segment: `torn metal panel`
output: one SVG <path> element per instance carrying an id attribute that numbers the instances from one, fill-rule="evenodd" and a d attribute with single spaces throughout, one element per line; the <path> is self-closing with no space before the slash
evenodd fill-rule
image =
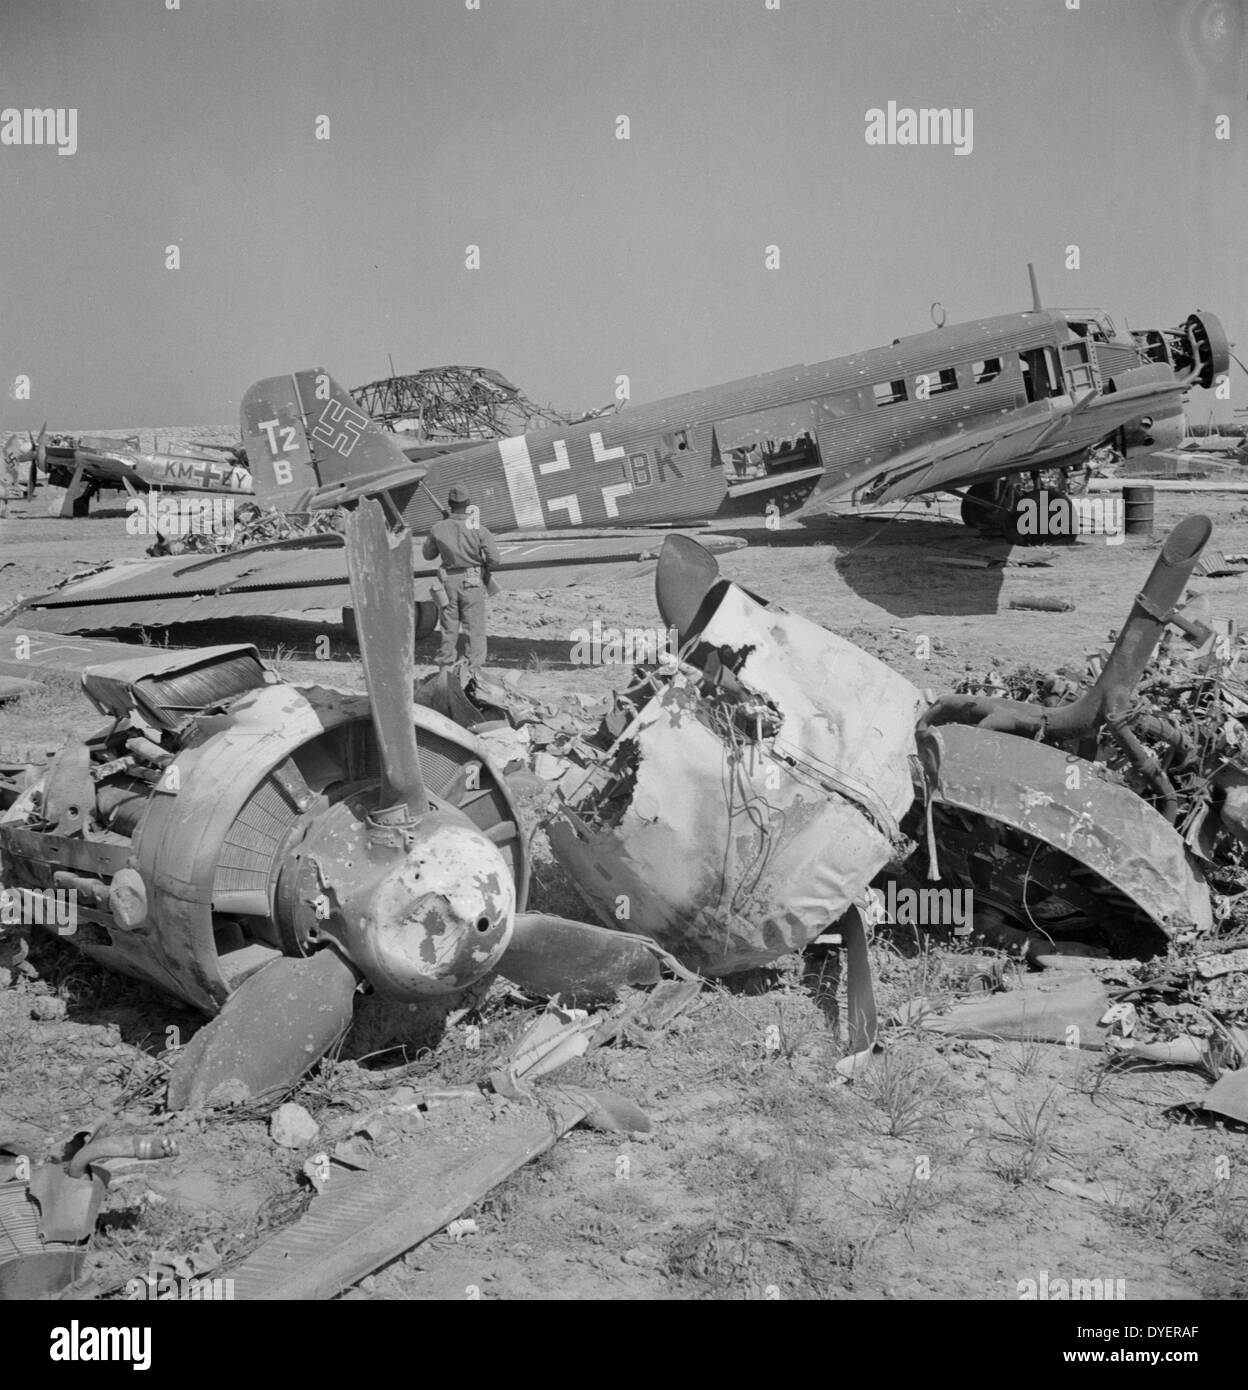
<path id="1" fill-rule="evenodd" d="M 1104 985 L 1090 973 L 1068 981 L 1050 990 L 1026 987 L 992 995 L 988 999 L 958 1003 L 946 1013 L 924 1015 L 919 1023 L 922 1028 L 952 1037 L 1049 1042 L 1096 1050 L 1105 1046 L 1106 1031 L 1099 1026 L 1111 1003 Z"/>
<path id="2" fill-rule="evenodd" d="M 908 757 L 915 752 L 914 725 L 922 701 L 918 689 L 886 665 L 837 634 L 808 619 L 762 602 L 735 585 L 725 583 L 722 591 L 707 598 L 708 615 L 694 637 L 726 659 L 734 675 L 747 693 L 777 708 L 782 720 L 774 744 L 777 756 L 859 802 L 891 834 L 914 797 Z M 689 659 L 698 664 L 697 648 Z"/>
<path id="3" fill-rule="evenodd" d="M 514 1106 L 499 1116 L 481 1114 L 471 1142 L 463 1137 L 470 1120 L 447 1136 L 433 1134 L 400 1157 L 361 1174 L 334 1167 L 330 1181 L 301 1218 L 279 1231 L 226 1273 L 233 1279 L 236 1300 L 326 1300 L 440 1230 L 592 1112 L 598 1103 L 593 1093 L 561 1085 L 551 1091 L 544 1106 Z"/>
<path id="4" fill-rule="evenodd" d="M 1224 1073 L 1199 1103 L 1201 1109 L 1234 1119 L 1242 1124 L 1248 1124 L 1248 1068 Z"/>
<path id="5" fill-rule="evenodd" d="M 762 964 L 804 946 L 846 911 L 872 878 L 897 851 L 898 823 L 914 798 L 909 764 L 920 697 L 914 686 L 849 642 L 802 618 L 766 606 L 726 583 L 711 596 L 697 651 L 709 654 L 732 681 L 704 681 L 686 667 L 644 707 L 597 766 L 572 791 L 547 831 L 553 850 L 603 924 L 652 936 L 679 960 L 708 974 L 726 974 Z"/>
<path id="6" fill-rule="evenodd" d="M 934 731 L 940 754 L 936 804 L 1021 832 L 1034 846 L 1020 857 L 1015 875 L 1006 848 L 994 846 L 992 829 L 979 833 L 980 845 L 960 852 L 950 836 L 942 848 L 942 858 L 959 861 L 974 882 L 973 856 L 982 855 L 990 876 L 994 858 L 1018 904 L 1027 901 L 1029 875 L 1056 898 L 1078 901 L 1083 893 L 1099 895 L 1106 886 L 1122 896 L 1167 938 L 1212 927 L 1209 890 L 1176 830 L 1131 789 L 1106 779 L 1098 766 L 1034 741 L 982 728 L 946 724 Z M 1037 846 L 1048 846 L 1075 862 L 1066 873 L 1035 862 Z M 1105 901 L 1107 911 L 1118 905 L 1112 896 Z"/>

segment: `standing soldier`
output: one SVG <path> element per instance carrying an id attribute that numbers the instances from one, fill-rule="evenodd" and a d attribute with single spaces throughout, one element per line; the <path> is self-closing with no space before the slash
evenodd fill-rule
<path id="1" fill-rule="evenodd" d="M 7 518 L 10 497 L 19 498 L 23 495 L 19 477 L 19 461 L 14 457 L 10 456 L 6 450 L 0 463 L 0 519 Z"/>
<path id="2" fill-rule="evenodd" d="M 470 496 L 463 487 L 454 484 L 448 492 L 449 513 L 431 528 L 421 549 L 425 559 L 440 561 L 438 577 L 446 598 L 441 610 L 442 639 L 437 659 L 438 666 L 450 666 L 456 663 L 461 630 L 467 650 L 469 670 L 478 674 L 486 659 L 486 596 L 491 571 L 500 567 L 501 558 L 494 536 L 478 521 L 475 507 L 469 512 Z"/>

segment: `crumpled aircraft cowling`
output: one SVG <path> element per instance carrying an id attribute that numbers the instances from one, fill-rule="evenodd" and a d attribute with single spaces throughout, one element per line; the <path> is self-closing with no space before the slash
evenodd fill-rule
<path id="1" fill-rule="evenodd" d="M 914 728 L 922 702 L 917 688 L 853 644 L 808 620 L 764 604 L 733 584 L 721 581 L 703 604 L 701 630 L 685 648 L 689 661 L 712 674 L 721 667 L 728 673 L 714 685 L 684 666 L 642 710 L 567 800 L 547 830 L 554 853 L 603 924 L 652 936 L 686 965 L 713 976 L 738 972 L 802 948 L 842 915 L 896 852 L 899 822 L 913 801 Z"/>

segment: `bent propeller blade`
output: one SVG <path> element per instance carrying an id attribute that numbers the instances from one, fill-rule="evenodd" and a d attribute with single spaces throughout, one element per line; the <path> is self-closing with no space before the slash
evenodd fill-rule
<path id="1" fill-rule="evenodd" d="M 585 999 L 606 996 L 625 986 L 653 984 L 660 980 L 660 963 L 643 937 L 583 922 L 541 913 L 517 913 L 512 939 L 496 968 L 501 974 L 527 991 L 544 996 L 556 994 Z"/>
<path id="2" fill-rule="evenodd" d="M 405 528 L 396 535 L 387 528 L 383 506 L 375 500 L 365 498 L 347 520 L 345 536 L 350 583 L 364 673 L 378 737 L 387 793 L 383 806 L 405 802 L 414 816 L 429 810 L 412 716 L 412 694 L 415 677 L 415 587 L 413 575 L 411 532 Z"/>
<path id="3" fill-rule="evenodd" d="M 656 602 L 664 625 L 677 631 L 682 648 L 694 624 L 694 620 L 707 593 L 719 578 L 719 565 L 713 554 L 690 538 L 677 533 L 666 538 L 660 552 L 655 578 Z"/>
<path id="4" fill-rule="evenodd" d="M 230 1102 L 268 1100 L 291 1088 L 345 1032 L 352 1022 L 354 997 L 361 978 L 355 968 L 329 947 L 307 958 L 279 957 L 242 982 L 216 1017 L 206 1024 L 177 1055 L 170 1077 L 167 1104 L 173 1110 L 209 1104 L 214 1092 L 224 1085 Z"/>

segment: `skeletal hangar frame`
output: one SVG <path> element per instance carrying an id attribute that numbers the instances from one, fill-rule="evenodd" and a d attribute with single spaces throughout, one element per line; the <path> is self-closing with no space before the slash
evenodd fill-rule
<path id="1" fill-rule="evenodd" d="M 425 369 L 413 374 L 394 376 L 352 389 L 352 397 L 373 419 L 393 427 L 404 421 L 417 421 L 428 438 L 487 439 L 503 437 L 551 425 L 571 423 L 574 418 L 535 404 L 498 372 L 490 368 L 454 365 Z"/>

